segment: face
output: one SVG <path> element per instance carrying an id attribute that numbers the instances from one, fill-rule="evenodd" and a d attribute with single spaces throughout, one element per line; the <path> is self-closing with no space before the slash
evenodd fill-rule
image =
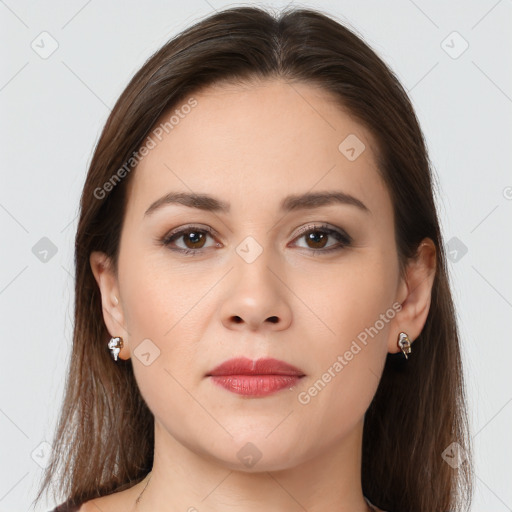
<path id="1" fill-rule="evenodd" d="M 403 294 L 394 239 L 393 210 L 390 196 L 376 169 L 374 139 L 357 121 L 336 105 L 326 92 L 310 85 L 268 81 L 242 86 L 218 85 L 192 95 L 198 103 L 170 129 L 142 160 L 131 179 L 121 239 L 118 272 L 104 300 L 110 301 L 115 293 L 120 302 L 105 319 L 112 335 L 123 335 L 125 345 L 119 357 L 131 358 L 137 382 L 161 432 L 181 445 L 232 468 L 251 470 L 276 470 L 295 466 L 341 442 L 360 424 L 376 390 L 387 352 L 395 351 Z M 261 377 L 259 382 L 268 393 L 259 395 L 255 377 L 215 378 L 207 375 L 219 364 L 236 357 L 279 359 L 299 369 L 301 377 Z M 210 201 L 154 202 L 171 193 L 209 195 Z M 330 194 L 339 200 L 307 200 L 306 194 Z M 262 457 L 250 468 L 243 456 Z M 229 385 L 249 390 L 247 395 L 236 392 Z"/>

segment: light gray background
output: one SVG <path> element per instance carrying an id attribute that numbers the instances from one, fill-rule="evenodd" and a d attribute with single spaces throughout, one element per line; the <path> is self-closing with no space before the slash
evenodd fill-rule
<path id="1" fill-rule="evenodd" d="M 143 2 L 85 1 L 18 2 L 0 1 L 2 71 L 0 76 L 1 148 L 0 220 L 2 237 L 0 287 L 1 336 L 0 375 L 0 512 L 28 511 L 48 453 L 50 443 L 63 391 L 65 372 L 70 353 L 73 307 L 73 245 L 80 193 L 95 144 L 110 109 L 132 76 L 148 57 L 175 33 L 216 9 L 235 4 L 216 0 L 191 0 L 185 3 L 158 1 Z M 512 198 L 511 147 L 512 87 L 510 49 L 512 45 L 511 0 L 459 2 L 396 0 L 392 2 L 332 0 L 290 4 L 320 8 L 337 17 L 365 38 L 394 70 L 410 94 L 428 142 L 431 158 L 440 182 L 439 208 L 445 240 L 450 240 L 450 270 L 461 329 L 476 459 L 476 489 L 472 511 L 512 511 L 511 461 L 512 389 L 511 371 L 512 255 Z M 51 240 L 58 251 L 44 262 L 32 250 L 43 236 Z M 45 30 L 59 43 L 56 51 L 44 60 L 30 45 L 51 49 L 49 36 L 39 36 Z M 262 5 L 285 6 L 278 1 Z M 460 56 L 465 40 L 470 45 Z M 37 510 L 49 511 L 53 503 Z M 413 433 L 404 432 L 404 443 Z"/>

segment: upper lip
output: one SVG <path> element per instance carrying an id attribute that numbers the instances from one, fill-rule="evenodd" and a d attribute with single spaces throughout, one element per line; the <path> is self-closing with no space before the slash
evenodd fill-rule
<path id="1" fill-rule="evenodd" d="M 294 366 L 283 361 L 272 358 L 261 358 L 257 360 L 252 360 L 244 357 L 240 357 L 227 360 L 217 366 L 206 375 L 209 376 L 244 375 L 284 375 L 305 376 L 304 372 Z"/>

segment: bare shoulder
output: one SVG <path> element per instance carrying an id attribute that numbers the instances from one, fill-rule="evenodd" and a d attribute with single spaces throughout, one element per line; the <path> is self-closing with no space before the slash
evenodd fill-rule
<path id="1" fill-rule="evenodd" d="M 125 512 L 130 511 L 134 503 L 134 499 L 132 499 L 133 493 L 133 488 L 97 498 L 92 499 L 82 504 L 78 511 L 79 512 Z"/>
<path id="2" fill-rule="evenodd" d="M 78 510 L 78 512 L 111 512 L 111 509 L 105 507 L 110 506 L 106 502 L 105 497 L 99 497 L 101 498 L 96 498 L 88 501 L 82 504 Z"/>
<path id="3" fill-rule="evenodd" d="M 148 473 L 144 479 L 131 487 L 111 493 L 111 494 L 92 499 L 82 504 L 78 510 L 78 512 L 128 512 L 132 510 L 135 504 L 137 498 L 141 493 L 148 481 L 151 473 Z"/>

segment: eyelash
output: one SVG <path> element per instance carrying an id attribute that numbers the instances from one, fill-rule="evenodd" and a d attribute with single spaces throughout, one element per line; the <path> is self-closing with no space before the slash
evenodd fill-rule
<path id="1" fill-rule="evenodd" d="M 327 249 L 306 249 L 310 251 L 315 255 L 319 255 L 333 252 L 341 250 L 351 245 L 352 241 L 351 237 L 344 232 L 333 229 L 324 224 L 319 226 L 313 225 L 309 225 L 299 230 L 299 233 L 294 240 L 302 238 L 311 233 L 319 232 L 334 236 L 341 244 L 336 245 Z M 179 239 L 185 235 L 192 232 L 214 236 L 214 231 L 209 227 L 201 227 L 192 225 L 176 231 L 167 234 L 159 241 L 165 246 L 174 251 L 179 252 L 185 255 L 193 256 L 198 253 L 204 252 L 204 249 L 191 249 L 173 248 L 169 246 L 174 240 Z"/>

